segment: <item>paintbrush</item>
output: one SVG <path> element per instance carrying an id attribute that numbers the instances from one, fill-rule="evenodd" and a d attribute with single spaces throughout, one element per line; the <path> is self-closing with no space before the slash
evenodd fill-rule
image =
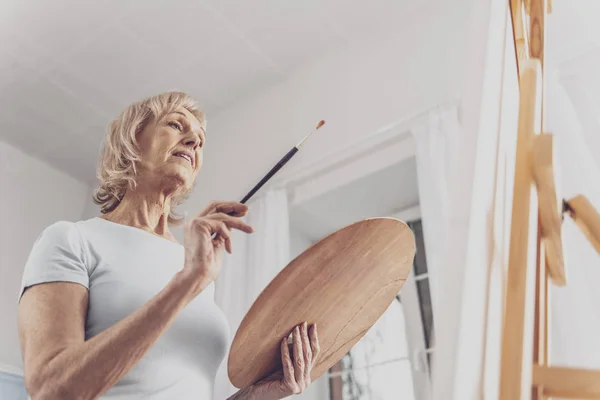
<path id="1" fill-rule="evenodd" d="M 316 127 L 316 129 L 310 133 L 295 146 L 290 150 L 289 150 L 285 156 L 281 158 L 273 168 L 244 196 L 240 203 L 244 204 L 270 179 L 294 156 L 305 143 L 310 136 L 324 125 L 326 121 L 321 120 Z"/>

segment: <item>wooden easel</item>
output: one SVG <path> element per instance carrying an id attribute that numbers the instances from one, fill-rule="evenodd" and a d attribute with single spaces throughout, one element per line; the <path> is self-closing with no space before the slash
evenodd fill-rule
<path id="1" fill-rule="evenodd" d="M 516 160 L 505 310 L 503 323 L 500 386 L 500 400 L 548 399 L 554 397 L 577 399 L 600 399 L 600 371 L 554 366 L 549 364 L 548 343 L 548 280 L 557 285 L 566 285 L 561 238 L 562 213 L 567 213 L 572 217 L 594 247 L 600 254 L 600 215 L 583 195 L 566 201 L 558 202 L 555 184 L 552 135 L 544 132 L 545 101 L 544 96 L 544 49 L 546 33 L 545 17 L 551 8 L 550 0 L 509 0 L 510 4 L 519 77 L 520 97 Z"/>

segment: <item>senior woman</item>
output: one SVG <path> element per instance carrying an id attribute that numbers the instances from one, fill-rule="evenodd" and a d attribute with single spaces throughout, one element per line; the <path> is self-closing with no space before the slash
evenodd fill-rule
<path id="1" fill-rule="evenodd" d="M 250 233 L 254 230 L 241 219 L 248 212 L 245 205 L 232 202 L 214 202 L 195 217 L 185 222 L 183 246 L 177 242 L 169 227 L 180 221 L 173 208 L 187 197 L 202 165 L 206 136 L 204 115 L 188 95 L 178 92 L 167 92 L 132 104 L 109 126 L 98 168 L 99 186 L 93 198 L 101 207 L 102 216 L 79 222 L 58 222 L 45 229 L 35 243 L 25 267 L 19 304 L 19 329 L 24 365 L 26 387 L 32 399 L 142 399 L 159 400 L 211 399 L 216 372 L 225 355 L 229 332 L 224 315 L 214 302 L 214 281 L 218 277 L 223 250 L 231 252 L 231 229 Z M 260 382 L 233 395 L 230 399 L 279 399 L 302 391 L 310 382 L 310 372 L 319 351 L 316 327 L 303 323 L 292 331 L 292 351 L 288 347 L 288 337 L 281 339 L 282 370 Z"/>

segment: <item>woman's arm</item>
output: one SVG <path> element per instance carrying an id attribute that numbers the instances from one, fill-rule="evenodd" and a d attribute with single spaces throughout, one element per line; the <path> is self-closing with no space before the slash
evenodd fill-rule
<path id="1" fill-rule="evenodd" d="M 139 309 L 106 330 L 89 340 L 85 341 L 85 323 L 88 306 L 88 290 L 76 283 L 51 282 L 35 285 L 25 291 L 19 303 L 19 331 L 24 363 L 26 388 L 33 399 L 73 399 L 82 400 L 96 398 L 115 384 L 127 374 L 172 323 L 178 313 L 219 275 L 221 258 L 224 248 L 231 252 L 231 229 L 236 229 L 249 233 L 254 229 L 238 218 L 247 213 L 247 206 L 236 203 L 214 203 L 184 225 L 184 241 L 185 255 L 184 266 L 162 290 Z"/>
<path id="2" fill-rule="evenodd" d="M 79 284 L 62 282 L 45 283 L 33 286 L 24 292 L 19 305 L 19 330 L 25 369 L 26 388 L 33 400 L 44 399 L 94 399 L 110 388 L 128 373 L 171 324 L 177 315 L 209 282 L 189 278 L 190 272 L 183 268 L 169 283 L 166 287 L 139 309 L 113 326 L 85 342 L 84 330 L 88 304 L 88 290 Z"/>

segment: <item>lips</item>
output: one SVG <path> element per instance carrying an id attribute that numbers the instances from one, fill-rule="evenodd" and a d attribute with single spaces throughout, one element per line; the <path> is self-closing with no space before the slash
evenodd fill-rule
<path id="1" fill-rule="evenodd" d="M 189 162 L 192 167 L 194 166 L 194 160 L 193 155 L 187 152 L 179 151 L 181 152 L 177 152 L 173 153 L 173 156 L 182 158 Z"/>

